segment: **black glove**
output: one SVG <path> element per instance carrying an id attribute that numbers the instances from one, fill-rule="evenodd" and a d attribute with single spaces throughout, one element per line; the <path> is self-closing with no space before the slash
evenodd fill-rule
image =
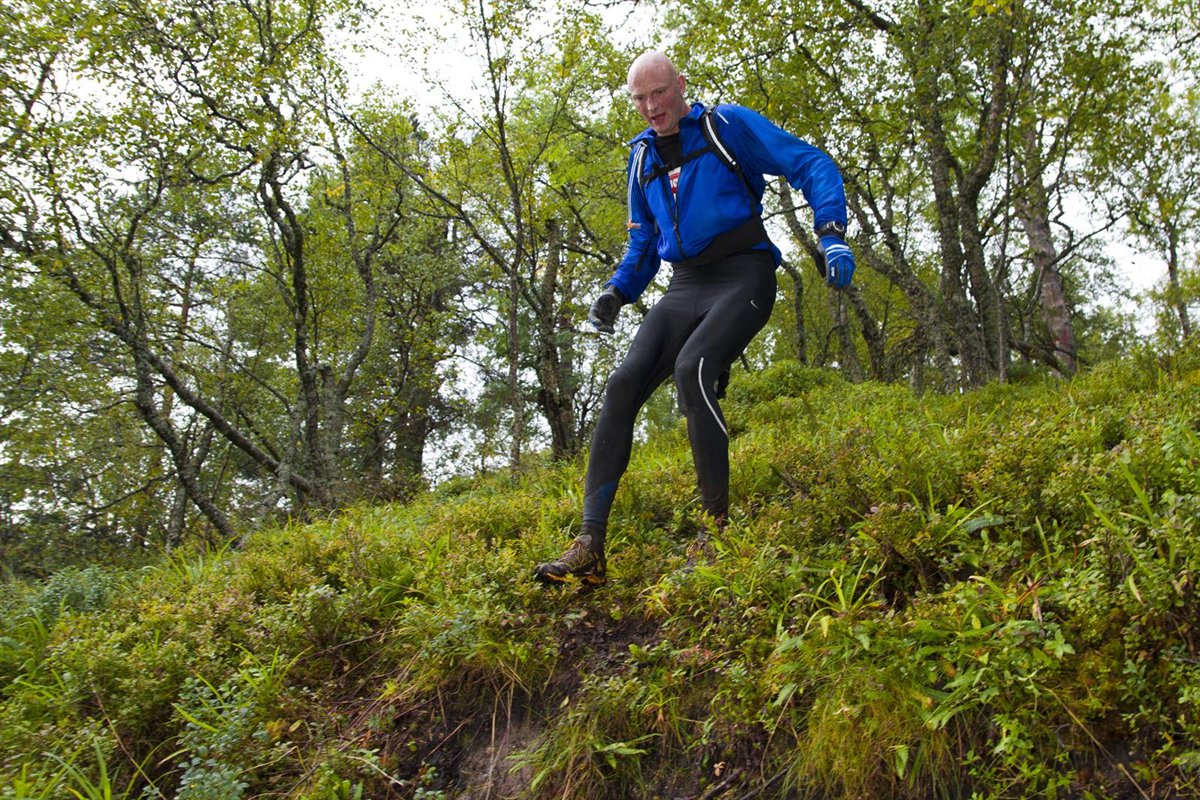
<path id="1" fill-rule="evenodd" d="M 604 333 L 614 333 L 616 319 L 621 306 L 625 304 L 625 300 L 615 287 L 609 286 L 597 298 L 592 305 L 587 318 L 597 331 Z"/>

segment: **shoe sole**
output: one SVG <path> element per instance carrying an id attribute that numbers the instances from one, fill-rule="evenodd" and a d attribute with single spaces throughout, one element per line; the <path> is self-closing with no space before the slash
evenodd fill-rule
<path id="1" fill-rule="evenodd" d="M 562 575 L 558 575 L 539 568 L 534 571 L 534 580 L 544 585 L 555 586 L 562 586 L 569 582 L 569 577 L 575 577 L 582 585 L 593 587 L 601 586 L 607 583 L 607 577 L 603 575 L 597 575 L 593 573 L 588 573 L 574 576 L 569 572 Z"/>
<path id="2" fill-rule="evenodd" d="M 556 575 L 537 569 L 533 576 L 536 581 L 545 585 L 560 585 L 567 582 L 567 575 Z"/>

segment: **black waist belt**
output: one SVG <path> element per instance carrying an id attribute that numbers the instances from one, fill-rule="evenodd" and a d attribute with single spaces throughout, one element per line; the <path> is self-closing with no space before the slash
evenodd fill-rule
<path id="1" fill-rule="evenodd" d="M 754 216 L 738 227 L 718 235 L 699 255 L 672 263 L 677 267 L 693 267 L 713 262 L 734 254 L 750 250 L 756 245 L 767 240 L 768 236 L 761 218 Z"/>

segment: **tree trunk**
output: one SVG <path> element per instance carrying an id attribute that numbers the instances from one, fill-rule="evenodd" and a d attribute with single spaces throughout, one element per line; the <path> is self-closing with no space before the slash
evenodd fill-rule
<path id="1" fill-rule="evenodd" d="M 559 225 L 553 220 L 547 221 L 545 260 L 536 281 L 538 302 L 535 308 L 538 349 L 537 354 L 537 370 L 539 381 L 538 401 L 550 431 L 552 456 L 556 459 L 565 459 L 574 456 L 580 448 L 574 409 L 573 384 L 569 361 L 564 359 L 563 351 L 570 351 L 569 342 L 564 340 L 571 333 L 558 312 L 560 269 L 563 256 L 562 235 Z"/>
<path id="2" fill-rule="evenodd" d="M 1075 337 L 1062 281 L 1058 268 L 1058 254 L 1054 243 L 1049 217 L 1049 201 L 1039 168 L 1027 169 L 1025 177 L 1025 195 L 1017 202 L 1030 247 L 1031 257 L 1037 279 L 1042 316 L 1048 330 L 1050 339 L 1050 362 L 1057 365 L 1058 372 L 1068 377 L 1074 375 L 1077 370 Z M 1026 133 L 1026 160 L 1036 152 L 1035 132 L 1031 127 Z"/>
<path id="3" fill-rule="evenodd" d="M 522 459 L 526 410 L 524 397 L 520 381 L 520 289 L 518 275 L 514 271 L 509 274 L 508 303 L 506 324 L 507 338 L 507 375 L 506 379 L 511 415 L 509 461 L 509 469 L 514 472 L 518 470 Z"/>
<path id="4" fill-rule="evenodd" d="M 145 358 L 143 350 L 139 348 L 134 351 L 136 379 L 135 405 L 146 423 L 166 446 L 171 457 L 177 475 L 189 498 L 227 542 L 237 538 L 232 524 L 223 512 L 202 489 L 196 465 L 189 456 L 186 446 L 169 420 L 163 417 L 155 402 L 156 391 L 152 378 L 154 369 L 151 361 Z"/>
<path id="5" fill-rule="evenodd" d="M 966 386 L 980 386 L 990 378 L 988 350 L 983 337 L 983 326 L 978 314 L 968 298 L 964 281 L 965 266 L 958 226 L 958 211 L 951 186 L 949 160 L 950 156 L 943 146 L 929 141 L 928 145 L 938 217 L 937 224 L 941 261 L 939 289 L 950 329 L 954 334 L 962 381 Z M 934 121 L 926 124 L 940 135 L 940 121 Z"/>
<path id="6" fill-rule="evenodd" d="M 858 285 L 852 285 L 845 290 L 846 301 L 854 310 L 859 322 L 859 328 L 866 344 L 871 366 L 871 377 L 877 380 L 890 380 L 891 374 L 885 349 L 886 337 L 882 327 L 871 315 Z"/>
<path id="7" fill-rule="evenodd" d="M 881 208 L 870 186 L 857 183 L 851 178 L 847 184 L 848 201 L 863 229 L 855 244 L 856 261 L 886 278 L 904 293 L 916 328 L 909 340 L 912 346 L 912 379 L 914 387 L 923 392 L 925 384 L 924 368 L 926 358 L 930 358 L 941 376 L 940 389 L 947 390 L 955 385 L 949 322 L 936 296 L 917 275 L 907 257 L 901 235 L 893 225 L 893 216 L 888 207 Z M 883 361 L 889 359 L 885 349 L 886 337 L 882 334 L 867 334 L 865 321 L 863 327 L 870 347 L 873 339 Z M 872 244 L 881 239 L 885 249 L 881 251 Z"/>
<path id="8" fill-rule="evenodd" d="M 978 211 L 979 197 L 995 167 L 1003 126 L 1010 55 L 1008 38 L 997 38 L 991 68 L 990 98 L 981 120 L 973 165 L 957 162 L 942 122 L 943 105 L 938 82 L 941 73 L 925 53 L 910 55 L 910 67 L 917 107 L 916 117 L 929 158 L 929 172 L 937 213 L 936 226 L 942 260 L 941 289 L 946 312 L 956 336 L 964 384 L 976 387 L 1001 374 L 1007 355 L 1005 330 L 999 294 L 987 271 Z M 931 33 L 939 23 L 940 11 L 935 7 L 922 9 L 926 27 Z"/>
<path id="9" fill-rule="evenodd" d="M 796 349 L 796 359 L 803 364 L 808 364 L 807 348 L 803 301 L 803 284 L 800 270 L 786 258 L 781 261 L 781 266 L 786 274 L 790 277 L 793 285 L 793 306 L 794 318 L 793 333 L 794 337 L 793 342 Z"/>
<path id="10" fill-rule="evenodd" d="M 853 383 L 861 383 L 865 377 L 853 340 L 849 318 L 847 312 L 844 292 L 828 289 L 826 293 L 826 300 L 834 325 L 833 331 L 838 345 L 838 363 L 844 375 Z"/>
<path id="11" fill-rule="evenodd" d="M 1004 379 L 1009 355 L 1007 346 L 1008 336 L 1001 295 L 988 269 L 979 222 L 976 197 L 964 197 L 960 196 L 960 224 L 964 245 L 964 257 L 971 296 L 979 315 L 982 339 L 988 357 L 987 370 L 988 379 L 997 378 Z"/>
<path id="12" fill-rule="evenodd" d="M 260 202 L 279 237 L 290 280 L 288 298 L 291 314 L 292 353 L 299 385 L 298 409 L 301 423 L 300 433 L 303 446 L 299 455 L 303 466 L 307 468 L 314 491 L 314 498 L 319 506 L 327 508 L 334 505 L 333 483 L 336 470 L 322 423 L 326 404 L 322 384 L 329 385 L 322 378 L 322 366 L 310 350 L 310 316 L 312 308 L 309 290 L 305 246 L 305 227 L 287 199 L 280 178 L 282 167 L 278 153 L 265 160 L 259 186 Z"/>
<path id="13" fill-rule="evenodd" d="M 1168 257 L 1167 261 L 1168 273 L 1169 300 L 1179 319 L 1183 343 L 1189 342 L 1192 338 L 1192 327 L 1188 310 L 1180 280 L 1179 233 L 1178 229 L 1173 224 L 1168 226 L 1167 233 Z"/>

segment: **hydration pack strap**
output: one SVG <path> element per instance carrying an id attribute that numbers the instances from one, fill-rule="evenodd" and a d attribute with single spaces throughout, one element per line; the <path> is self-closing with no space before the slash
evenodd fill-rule
<path id="1" fill-rule="evenodd" d="M 643 141 L 638 143 L 634 154 L 628 178 L 627 197 L 627 208 L 629 212 L 630 220 L 629 226 L 633 226 L 632 217 L 634 201 L 634 191 L 639 185 L 644 188 L 644 183 L 641 179 L 648 147 L 647 143 Z"/>
<path id="2" fill-rule="evenodd" d="M 716 149 L 711 144 L 706 147 L 687 154 L 678 160 L 655 166 L 648 172 L 641 176 L 641 184 L 643 188 L 653 180 L 669 175 L 672 171 L 693 160 L 709 152 L 716 152 Z"/>
<path id="3" fill-rule="evenodd" d="M 706 108 L 700 119 L 700 123 L 702 131 L 708 144 L 707 150 L 714 152 L 723 163 L 741 178 L 751 198 L 754 197 L 753 189 L 733 154 L 725 145 L 720 137 L 714 116 L 714 108 Z"/>

